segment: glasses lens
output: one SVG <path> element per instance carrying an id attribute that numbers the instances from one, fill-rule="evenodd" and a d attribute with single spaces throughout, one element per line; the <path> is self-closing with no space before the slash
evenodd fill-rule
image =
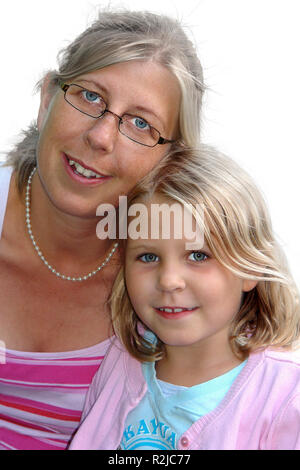
<path id="1" fill-rule="evenodd" d="M 78 85 L 71 84 L 68 89 L 65 96 L 67 101 L 74 107 L 80 111 L 93 117 L 99 117 L 104 112 L 106 108 L 106 104 L 98 93 L 89 90 L 82 87 Z"/>
<path id="2" fill-rule="evenodd" d="M 160 133 L 156 129 L 151 126 L 143 119 L 139 117 L 130 115 L 124 115 L 121 122 L 119 126 L 120 132 L 129 138 L 138 143 L 148 146 L 152 147 L 156 145 L 160 137 Z"/>

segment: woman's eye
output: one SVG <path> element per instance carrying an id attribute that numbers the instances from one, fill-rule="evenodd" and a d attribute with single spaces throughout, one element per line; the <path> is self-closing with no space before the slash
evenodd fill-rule
<path id="1" fill-rule="evenodd" d="M 150 253 L 149 253 L 139 256 L 139 260 L 140 260 L 145 263 L 150 263 L 154 262 L 158 260 L 158 256 L 154 254 Z"/>
<path id="2" fill-rule="evenodd" d="M 149 124 L 143 119 L 139 117 L 135 117 L 131 119 L 131 123 L 138 129 L 143 130 L 149 130 L 150 128 Z"/>
<path id="3" fill-rule="evenodd" d="M 205 253 L 197 251 L 195 252 L 193 252 L 190 254 L 188 259 L 193 260 L 191 261 L 196 261 L 200 262 L 201 261 L 205 261 L 208 257 Z"/>
<path id="4" fill-rule="evenodd" d="M 100 96 L 96 93 L 88 90 L 85 90 L 82 92 L 84 97 L 87 102 L 92 103 L 100 103 L 102 100 Z"/>

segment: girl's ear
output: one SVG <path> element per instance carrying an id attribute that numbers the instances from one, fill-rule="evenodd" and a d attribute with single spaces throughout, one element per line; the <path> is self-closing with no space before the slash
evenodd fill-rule
<path id="1" fill-rule="evenodd" d="M 51 73 L 48 73 L 45 77 L 41 88 L 40 97 L 40 105 L 37 120 L 37 126 L 39 131 L 41 131 L 47 115 L 50 102 L 53 96 L 53 90 L 51 84 Z"/>
<path id="2" fill-rule="evenodd" d="M 245 279 L 247 280 L 243 280 L 242 287 L 243 292 L 248 292 L 255 288 L 258 282 L 259 281 L 255 280 Z"/>

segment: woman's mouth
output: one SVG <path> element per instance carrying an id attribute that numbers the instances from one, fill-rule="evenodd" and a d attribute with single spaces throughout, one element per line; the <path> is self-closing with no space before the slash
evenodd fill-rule
<path id="1" fill-rule="evenodd" d="M 63 159 L 65 167 L 69 176 L 76 181 L 85 184 L 98 184 L 106 180 L 111 177 L 106 175 L 101 174 L 90 168 L 85 165 L 81 162 L 68 156 L 67 154 L 63 154 Z"/>

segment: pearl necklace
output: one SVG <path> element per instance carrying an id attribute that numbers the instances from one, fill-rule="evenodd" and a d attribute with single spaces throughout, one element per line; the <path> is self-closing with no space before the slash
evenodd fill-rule
<path id="1" fill-rule="evenodd" d="M 100 266 L 99 266 L 94 270 L 87 274 L 79 277 L 73 277 L 62 274 L 57 271 L 48 263 L 36 242 L 32 232 L 30 214 L 30 195 L 32 178 L 36 170 L 36 166 L 31 173 L 28 179 L 26 190 L 26 197 L 25 201 L 26 207 L 26 224 L 28 233 L 34 247 L 38 255 L 48 269 L 59 278 L 61 279 L 75 282 L 76 281 L 83 281 L 89 279 L 100 271 L 110 260 L 112 256 L 118 247 L 118 243 L 115 243 L 112 249 Z"/>

